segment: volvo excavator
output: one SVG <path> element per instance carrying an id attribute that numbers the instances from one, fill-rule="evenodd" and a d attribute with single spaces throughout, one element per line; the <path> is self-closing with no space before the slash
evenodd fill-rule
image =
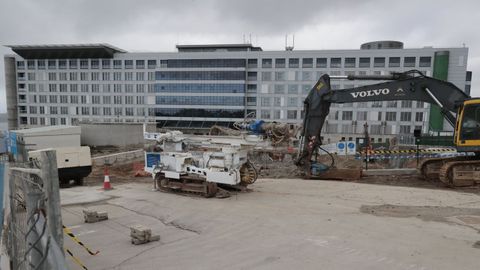
<path id="1" fill-rule="evenodd" d="M 328 171 L 332 167 L 316 161 L 317 152 L 322 150 L 321 131 L 332 103 L 344 103 L 399 100 L 413 100 L 425 102 L 439 106 L 444 117 L 454 127 L 454 144 L 458 152 L 475 153 L 460 157 L 446 157 L 426 159 L 420 163 L 417 169 L 425 178 L 437 178 L 449 186 L 465 186 L 480 184 L 480 98 L 472 98 L 452 83 L 426 76 L 416 69 L 401 73 L 393 73 L 386 75 L 359 75 L 337 76 L 322 75 L 307 96 L 304 102 L 303 137 L 299 155 L 294 163 L 304 171 L 306 178 L 314 178 L 323 172 Z M 385 82 L 369 85 L 337 90 L 331 90 L 330 79 L 363 80 L 380 80 Z"/>

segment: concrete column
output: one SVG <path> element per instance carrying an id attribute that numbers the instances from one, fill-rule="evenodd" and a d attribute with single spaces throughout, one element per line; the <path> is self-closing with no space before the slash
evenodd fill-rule
<path id="1" fill-rule="evenodd" d="M 4 56 L 5 70 L 5 82 L 7 110 L 7 114 L 8 128 L 10 130 L 14 130 L 18 129 L 18 100 L 16 75 L 15 58 L 11 56 Z"/>

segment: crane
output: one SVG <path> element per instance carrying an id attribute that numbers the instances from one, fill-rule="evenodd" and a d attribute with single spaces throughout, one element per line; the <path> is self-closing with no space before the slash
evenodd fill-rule
<path id="1" fill-rule="evenodd" d="M 298 158 L 295 162 L 304 172 L 308 178 L 315 177 L 316 172 L 330 168 L 326 165 L 311 159 L 321 146 L 321 131 L 332 103 L 345 103 L 379 101 L 408 100 L 414 100 L 434 104 L 439 106 L 444 117 L 454 127 L 454 144 L 458 152 L 471 152 L 476 153 L 471 156 L 447 158 L 434 158 L 423 161 L 418 168 L 419 172 L 425 176 L 435 174 L 443 182 L 450 186 L 465 186 L 480 183 L 480 98 L 472 98 L 452 83 L 427 76 L 417 70 L 412 70 L 400 73 L 393 73 L 386 75 L 359 75 L 337 76 L 322 75 L 310 91 L 304 102 L 304 116 L 302 134 L 303 138 Z M 330 79 L 363 80 L 381 80 L 385 82 L 339 90 L 331 90 Z"/>

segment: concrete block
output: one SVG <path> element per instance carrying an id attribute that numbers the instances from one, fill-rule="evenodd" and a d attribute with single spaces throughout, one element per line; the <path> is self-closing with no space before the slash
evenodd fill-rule
<path id="1" fill-rule="evenodd" d="M 108 213 L 103 211 L 104 212 L 99 212 L 91 210 L 85 209 L 83 211 L 85 224 L 86 223 L 93 223 L 105 220 L 109 219 L 108 218 Z"/>
<path id="2" fill-rule="evenodd" d="M 153 241 L 159 241 L 161 236 L 157 235 L 152 235 L 151 229 L 146 227 L 142 225 L 137 225 L 130 227 L 131 232 L 130 233 L 132 245 L 133 244 L 137 245 L 147 243 Z"/>

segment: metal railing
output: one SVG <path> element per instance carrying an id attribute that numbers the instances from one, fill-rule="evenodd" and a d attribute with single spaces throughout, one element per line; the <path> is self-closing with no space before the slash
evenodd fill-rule
<path id="1" fill-rule="evenodd" d="M 16 164 L 9 168 L 7 177 L 8 187 L 6 191 L 7 201 L 5 217 L 7 228 L 4 232 L 5 243 L 10 261 L 11 269 L 67 269 L 63 252 L 63 235 L 58 175 L 55 151 L 43 151 L 39 160 L 35 160 L 28 163 Z"/>

